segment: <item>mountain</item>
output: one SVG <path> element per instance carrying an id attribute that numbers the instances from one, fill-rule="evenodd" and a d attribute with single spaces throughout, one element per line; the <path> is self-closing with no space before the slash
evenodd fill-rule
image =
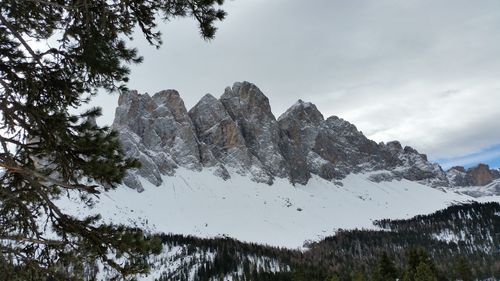
<path id="1" fill-rule="evenodd" d="M 151 96 L 133 91 L 121 94 L 113 126 L 119 132 L 126 154 L 139 159 L 143 164 L 141 168 L 128 174 L 125 180 L 126 185 L 140 191 L 144 189 L 138 178 L 143 177 L 156 186 L 162 185 L 162 175 L 174 175 L 177 168 L 181 167 L 196 171 L 206 168 L 214 168 L 214 174 L 226 180 L 233 174 L 248 176 L 254 181 L 272 185 L 276 178 L 286 178 L 293 184 L 305 185 L 313 175 L 335 182 L 353 173 L 371 173 L 370 180 L 377 182 L 405 179 L 431 186 L 448 188 L 487 185 L 500 178 L 500 172 L 482 164 L 466 171 L 463 167 L 455 167 L 445 172 L 439 165 L 428 161 L 427 156 L 408 146 L 403 147 L 399 142 L 377 143 L 367 138 L 352 124 L 336 116 L 325 118 L 313 104 L 299 100 L 277 119 L 272 113 L 268 98 L 254 85 L 248 82 L 239 82 L 227 88 L 219 99 L 207 93 L 191 110 L 187 110 L 178 92 L 174 90 L 161 91 Z M 471 191 L 470 195 L 480 195 Z"/>
<path id="2" fill-rule="evenodd" d="M 447 171 L 447 178 L 454 188 L 454 190 L 476 197 L 481 197 L 495 195 L 500 195 L 500 170 L 496 169 L 490 169 L 489 165 L 482 164 L 466 169 L 460 166 L 453 167 Z"/>
<path id="3" fill-rule="evenodd" d="M 268 98 L 253 83 L 241 82 L 227 88 L 219 100 L 207 94 L 189 112 L 176 90 L 161 91 L 152 96 L 135 92 L 123 93 L 120 97 L 113 128 L 118 130 L 127 155 L 138 158 L 143 164 L 140 169 L 129 174 L 125 180 L 125 184 L 140 191 L 144 190 L 137 177 L 143 177 L 158 187 L 162 182 L 161 175 L 173 175 L 178 167 L 199 171 L 204 168 L 213 167 L 217 176 L 229 179 L 233 173 L 248 176 L 257 182 L 264 182 L 272 185 L 276 178 L 286 178 L 293 184 L 306 184 L 313 175 L 335 182 L 352 173 L 375 172 L 370 178 L 376 182 L 398 179 L 416 181 L 433 186 L 450 186 L 450 180 L 440 166 L 429 162 L 426 156 L 407 146 L 403 148 L 399 142 L 376 143 L 368 139 L 352 124 L 335 116 L 324 118 L 314 105 L 300 100 L 277 119 L 272 113 Z"/>
<path id="4" fill-rule="evenodd" d="M 421 216 L 452 206 L 472 202 L 500 201 L 500 172 L 485 165 L 471 168 L 455 167 L 446 171 L 410 146 L 403 147 L 398 141 L 377 143 L 367 138 L 352 124 L 336 116 L 324 117 L 313 104 L 299 100 L 277 119 L 273 114 L 267 97 L 253 84 L 241 81 L 226 89 L 220 98 L 207 94 L 189 111 L 176 90 L 165 90 L 151 96 L 133 91 L 121 93 L 113 127 L 119 134 L 126 155 L 140 160 L 142 167 L 129 172 L 124 180 L 125 187 L 112 190 L 95 199 L 92 208 L 78 203 L 78 193 L 62 197 L 58 203 L 66 212 L 78 216 L 100 214 L 105 222 L 140 227 L 151 233 L 163 233 L 165 246 L 163 255 L 154 258 L 155 266 L 153 277 L 159 280 L 235 280 L 242 277 L 253 280 L 309 280 L 312 275 L 296 279 L 293 271 L 303 269 L 321 273 L 322 280 L 334 272 L 351 272 L 353 265 L 345 261 L 353 260 L 363 266 L 355 270 L 369 272 L 382 252 L 390 252 L 400 264 L 404 259 L 404 248 L 425 246 L 445 271 L 454 266 L 449 260 L 459 253 L 479 262 L 481 279 L 496 270 L 494 261 L 499 252 L 490 242 L 498 238 L 498 205 L 474 205 L 428 216 Z M 250 276 L 238 274 L 250 270 Z M 478 232 L 478 227 L 490 232 Z"/>
<path id="5" fill-rule="evenodd" d="M 374 228 L 373 221 L 386 218 L 399 219 L 432 212 L 457 203 L 475 199 L 459 191 L 470 188 L 457 185 L 459 177 L 451 177 L 451 170 L 445 173 L 439 165 L 429 162 L 425 155 L 408 146 L 404 147 L 398 142 L 376 143 L 368 139 L 352 124 L 335 116 L 324 118 L 314 105 L 300 100 L 277 119 L 272 114 L 268 98 L 253 84 L 243 81 L 228 88 L 219 99 L 207 94 L 191 109 L 187 110 L 178 92 L 174 90 L 162 91 L 151 96 L 133 91 L 121 94 L 113 128 L 118 131 L 126 154 L 141 161 L 142 167 L 127 174 L 123 183 L 132 188 L 121 188 L 109 192 L 98 200 L 92 212 L 100 213 L 109 222 L 139 225 L 157 232 L 170 232 L 206 237 L 225 235 L 246 241 L 294 248 L 303 246 L 305 240 L 316 240 L 335 233 L 339 229 Z M 90 212 L 86 208 L 69 203 L 66 207 L 76 214 Z"/>

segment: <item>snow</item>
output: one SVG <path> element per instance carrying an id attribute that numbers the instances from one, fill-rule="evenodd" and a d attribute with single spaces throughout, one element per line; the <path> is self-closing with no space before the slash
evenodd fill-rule
<path id="1" fill-rule="evenodd" d="M 451 242 L 457 243 L 460 241 L 464 241 L 465 232 L 464 234 L 463 230 L 460 236 L 459 236 L 452 231 L 450 230 L 445 230 L 440 233 L 436 234 L 433 235 L 434 238 L 440 241 L 443 241 L 449 243 L 453 243 Z"/>
<path id="2" fill-rule="evenodd" d="M 71 214 L 85 215 L 91 213 L 99 213 L 108 222 L 139 226 L 153 232 L 159 232 L 194 235 L 200 237 L 229 236 L 242 241 L 259 243 L 290 248 L 302 248 L 305 241 L 316 240 L 332 235 L 339 229 L 367 228 L 374 229 L 373 220 L 386 218 L 397 219 L 407 218 L 420 214 L 427 214 L 446 207 L 454 203 L 467 201 L 475 199 L 466 195 L 438 190 L 418 183 L 405 180 L 375 183 L 368 180 L 369 174 L 352 174 L 343 180 L 341 186 L 315 176 L 305 186 L 299 185 L 294 186 L 286 179 L 276 179 L 273 185 L 253 182 L 250 178 L 231 172 L 231 179 L 226 181 L 214 175 L 212 169 L 205 169 L 200 172 L 179 168 L 173 177 L 163 176 L 163 184 L 158 187 L 141 178 L 145 191 L 141 193 L 124 186 L 103 194 L 91 210 L 68 199 L 61 199 L 59 204 Z"/>
<path id="3" fill-rule="evenodd" d="M 455 191 L 475 197 L 482 201 L 487 200 L 487 198 L 494 199 L 491 201 L 497 201 L 498 203 L 498 198 L 500 198 L 500 179 L 497 179 L 492 182 L 484 186 L 478 186 L 456 187 L 452 189 L 455 190 Z"/>
<path id="4" fill-rule="evenodd" d="M 304 102 L 304 101 L 300 99 L 296 102 L 280 116 L 279 116 L 277 120 L 278 122 L 283 119 L 296 110 L 303 108 L 306 108 L 314 106 L 312 103 L 308 102 Z"/>

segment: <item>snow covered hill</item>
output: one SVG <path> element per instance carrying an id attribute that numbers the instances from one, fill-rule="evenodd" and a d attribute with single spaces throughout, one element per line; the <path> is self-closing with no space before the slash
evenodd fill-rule
<path id="1" fill-rule="evenodd" d="M 368 139 L 352 124 L 335 116 L 324 118 L 314 105 L 300 100 L 276 120 L 272 113 L 267 97 L 253 84 L 244 81 L 226 89 L 220 100 L 208 94 L 188 112 L 178 92 L 171 90 L 162 91 L 152 96 L 135 92 L 124 92 L 120 97 L 113 128 L 118 131 L 125 153 L 141 162 L 142 166 L 127 173 L 122 186 L 114 190 L 100 194 L 92 208 L 82 205 L 76 196 L 60 198 L 59 203 L 67 213 L 82 216 L 100 214 L 105 222 L 139 227 L 153 233 L 190 235 L 203 238 L 230 237 L 240 241 L 293 249 L 306 250 L 304 245 L 343 232 L 338 230 L 367 229 L 389 231 L 375 226 L 373 221 L 385 219 L 408 219 L 418 215 L 429 214 L 455 204 L 473 201 L 500 201 L 500 170 L 490 169 L 486 164 L 473 168 L 455 167 L 445 172 L 438 164 L 428 161 L 427 156 L 397 141 L 378 143 Z M 168 280 L 173 276 L 184 276 L 185 280 L 194 280 L 194 274 L 204 270 L 199 262 L 212 262 L 219 253 L 210 249 L 194 248 L 191 244 L 180 245 L 167 243 L 161 256 L 155 257 L 153 277 Z M 266 272 L 285 270 L 288 265 L 266 256 L 258 256 L 246 258 L 252 266 L 267 264 Z M 235 268 L 237 277 L 241 270 L 241 264 Z"/>
<path id="2" fill-rule="evenodd" d="M 500 199 L 500 179 L 496 179 L 490 183 L 483 186 L 467 186 L 456 188 L 454 189 L 458 192 L 472 196 L 478 198 L 478 200 L 488 200 L 488 198 L 499 197 Z"/>
<path id="3" fill-rule="evenodd" d="M 376 183 L 367 179 L 371 174 L 351 174 L 344 179 L 334 183 L 313 175 L 306 185 L 293 185 L 286 179 L 276 179 L 273 185 L 253 182 L 250 178 L 233 173 L 228 181 L 216 176 L 208 168 L 200 172 L 180 168 L 173 177 L 164 176 L 162 186 L 156 186 L 145 180 L 141 181 L 146 189 L 140 193 L 125 186 L 103 194 L 92 209 L 74 204 L 67 198 L 61 199 L 61 203 L 70 213 L 77 214 L 100 213 L 105 221 L 140 226 L 153 232 L 189 234 L 201 237 L 228 236 L 244 241 L 294 248 L 301 248 L 306 240 L 318 240 L 323 237 L 333 235 L 337 229 L 374 228 L 373 220 L 388 218 L 408 218 L 420 214 L 426 214 L 446 207 L 453 203 L 470 201 L 472 197 L 438 189 L 407 180 L 396 180 Z"/>
<path id="4" fill-rule="evenodd" d="M 334 116 L 325 119 L 314 105 L 300 100 L 276 120 L 273 114 L 267 97 L 252 83 L 242 82 L 227 88 L 219 100 L 208 94 L 188 112 L 179 94 L 174 90 L 161 91 L 152 96 L 135 92 L 124 92 L 120 97 L 113 128 L 118 131 L 126 154 L 141 161 L 142 167 L 127 174 L 122 188 L 102 194 L 92 211 L 63 199 L 61 203 L 73 214 L 99 213 L 109 222 L 136 225 L 154 232 L 186 234 L 202 237 L 229 236 L 243 241 L 295 248 L 302 247 L 305 241 L 333 235 L 337 229 L 374 228 L 372 221 L 380 219 L 400 219 L 433 212 L 458 202 L 487 199 L 474 197 L 497 194 L 500 171 L 491 169 L 485 165 L 466 170 L 462 167 L 455 167 L 446 173 L 438 164 L 429 162 L 426 155 L 396 141 L 378 144 L 365 137 L 353 124 Z M 482 185 L 474 190 L 466 187 L 473 184 Z"/>

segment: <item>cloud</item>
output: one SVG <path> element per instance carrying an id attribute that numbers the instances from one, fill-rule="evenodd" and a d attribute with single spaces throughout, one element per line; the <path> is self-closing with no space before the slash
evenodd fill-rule
<path id="1" fill-rule="evenodd" d="M 438 160 L 441 165 L 444 169 L 447 169 L 458 165 L 467 167 L 474 166 L 480 162 L 486 162 L 491 163 L 490 167 L 495 168 L 499 167 L 500 153 L 500 145 L 496 145 L 478 152 L 463 156 L 445 159 L 440 159 Z"/>
<path id="2" fill-rule="evenodd" d="M 194 21 L 186 19 L 172 21 L 161 27 L 166 44 L 158 51 L 139 38 L 132 42 L 146 58 L 143 64 L 132 68 L 130 88 L 152 93 L 167 88 L 175 88 L 181 93 L 188 107 L 192 106 L 207 92 L 219 96 L 225 87 L 236 81 L 246 80 L 256 83 L 269 98 L 274 112 L 278 116 L 299 98 L 313 102 L 326 116 L 337 115 L 353 123 L 368 136 L 378 141 L 399 140 L 427 154 L 433 159 L 447 159 L 480 151 L 500 142 L 500 111 L 497 106 L 500 102 L 500 63 L 498 59 L 500 15 L 500 2 L 496 0 L 475 2 L 466 0 L 349 1 L 319 0 L 310 1 L 292 0 L 239 0 L 227 2 L 228 19 L 220 25 L 214 41 L 206 42 L 200 39 Z M 100 96 L 94 102 L 105 106 L 105 123 L 111 123 L 117 97 Z"/>

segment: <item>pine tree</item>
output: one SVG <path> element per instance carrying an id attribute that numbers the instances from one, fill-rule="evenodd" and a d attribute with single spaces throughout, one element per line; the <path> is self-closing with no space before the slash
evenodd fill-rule
<path id="1" fill-rule="evenodd" d="M 138 161 L 124 157 L 116 133 L 105 127 L 99 127 L 92 121 L 102 113 L 98 107 L 78 115 L 68 113 L 70 109 L 78 108 L 99 91 L 115 92 L 126 89 L 129 63 L 140 63 L 142 59 L 135 49 L 128 47 L 124 38 L 131 38 L 134 30 L 137 26 L 149 43 L 157 47 L 161 46 L 161 35 L 157 30 L 157 18 L 168 20 L 175 17 L 193 17 L 198 21 L 202 37 L 209 39 L 215 35 L 214 22 L 224 19 L 225 13 L 218 8 L 223 0 L 40 0 L 2 0 L 0 4 L 0 249 L 1 278 L 5 280 L 39 280 L 51 277 L 60 280 L 81 279 L 87 265 L 99 261 L 114 271 L 117 277 L 149 271 L 146 256 L 162 249 L 158 239 L 145 235 L 140 229 L 101 224 L 99 216 L 77 218 L 64 212 L 56 203 L 57 198 L 71 194 L 78 196 L 82 204 L 92 204 L 93 198 L 106 190 L 116 188 L 123 178 L 127 170 L 138 166 Z M 50 47 L 34 46 L 34 42 L 50 40 Z"/>
<path id="2" fill-rule="evenodd" d="M 358 272 L 354 272 L 351 277 L 351 281 L 363 281 L 367 280 L 363 272 L 356 271 Z"/>
<path id="3" fill-rule="evenodd" d="M 340 281 L 340 278 L 336 275 L 334 275 L 327 280 L 329 281 Z"/>
<path id="4" fill-rule="evenodd" d="M 379 262 L 378 266 L 374 275 L 374 280 L 378 281 L 379 280 L 381 281 L 396 280 L 397 276 L 397 272 L 398 272 L 394 263 L 385 252 L 384 252 L 379 261 Z"/>
<path id="5" fill-rule="evenodd" d="M 427 263 L 422 262 L 417 266 L 414 279 L 416 281 L 436 281 L 438 280 L 436 275 L 429 264 Z"/>
<path id="6" fill-rule="evenodd" d="M 468 262 L 464 257 L 460 257 L 458 260 L 457 268 L 456 269 L 458 277 L 463 281 L 472 281 L 473 279 L 473 274 L 470 266 Z"/>
<path id="7" fill-rule="evenodd" d="M 433 261 L 426 250 L 422 248 L 417 248 L 407 251 L 407 266 L 403 275 L 403 281 L 416 281 L 437 280 L 438 273 L 435 265 Z"/>

